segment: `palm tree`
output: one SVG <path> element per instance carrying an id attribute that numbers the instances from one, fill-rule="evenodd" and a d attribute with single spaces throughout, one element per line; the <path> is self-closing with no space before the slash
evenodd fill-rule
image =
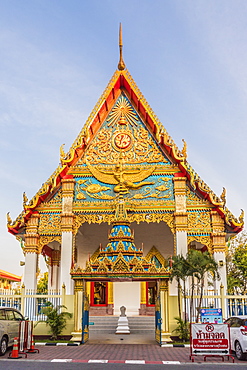
<path id="1" fill-rule="evenodd" d="M 214 279 L 219 279 L 218 266 L 217 262 L 213 258 L 208 251 L 207 251 L 203 253 L 199 251 L 198 250 L 199 255 L 197 269 L 195 275 L 198 281 L 200 293 L 200 295 L 197 314 L 196 321 L 197 322 L 199 321 L 200 309 L 201 309 L 203 292 L 205 282 L 205 278 L 209 272 L 210 273 L 211 273 Z"/>
<path id="2" fill-rule="evenodd" d="M 186 279 L 188 275 L 188 265 L 186 260 L 184 256 L 182 255 L 176 255 L 178 256 L 173 256 L 172 262 L 173 260 L 172 267 L 171 275 L 170 277 L 171 281 L 175 278 L 177 283 L 178 291 L 178 305 L 179 317 L 180 321 L 182 319 L 181 310 L 181 290 L 183 295 L 184 300 L 185 318 L 185 323 L 186 321 L 186 302 L 185 289 L 185 285 Z M 181 289 L 181 279 L 183 283 L 183 289 Z"/>
<path id="3" fill-rule="evenodd" d="M 197 322 L 199 321 L 200 309 L 201 309 L 203 292 L 204 287 L 205 283 L 205 279 L 206 275 L 210 272 L 213 276 L 214 279 L 219 278 L 218 269 L 218 264 L 210 254 L 208 251 L 202 253 L 200 250 L 196 250 L 190 249 L 187 255 L 186 259 L 190 267 L 188 273 L 192 278 L 191 291 L 190 312 L 190 316 L 192 319 L 193 304 L 193 300 L 195 288 L 195 278 L 199 287 L 199 303 L 197 308 L 196 321 Z"/>
<path id="4" fill-rule="evenodd" d="M 187 254 L 186 256 L 186 260 L 188 268 L 187 274 L 191 277 L 190 305 L 190 321 L 192 321 L 193 309 L 194 300 L 195 282 L 195 275 L 197 271 L 197 267 L 199 260 L 198 262 L 199 257 L 196 250 L 190 249 Z"/>

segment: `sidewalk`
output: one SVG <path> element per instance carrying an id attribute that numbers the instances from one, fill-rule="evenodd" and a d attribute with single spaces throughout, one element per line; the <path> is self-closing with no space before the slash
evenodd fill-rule
<path id="1" fill-rule="evenodd" d="M 141 361 L 144 363 L 161 363 L 164 361 L 173 362 L 190 363 L 190 348 L 186 347 L 182 348 L 174 347 L 161 347 L 155 342 L 153 338 L 142 337 L 141 335 L 112 335 L 104 336 L 96 334 L 94 338 L 90 338 L 89 342 L 83 345 L 77 346 L 67 346 L 66 344 L 55 346 L 34 345 L 41 352 L 33 354 L 28 354 L 27 359 L 38 360 L 56 361 L 61 360 L 66 360 L 74 362 L 92 362 L 98 360 L 105 360 L 111 362 L 123 362 L 132 360 Z M 207 362 L 217 362 L 221 363 L 221 359 L 208 358 Z M 195 362 L 203 362 L 203 356 L 199 356 L 195 358 Z M 235 363 L 239 363 L 246 364 L 246 362 L 235 359 Z M 7 358 L 9 351 L 6 355 L 0 358 L 0 361 Z M 225 360 L 225 363 L 232 363 L 230 361 Z"/>

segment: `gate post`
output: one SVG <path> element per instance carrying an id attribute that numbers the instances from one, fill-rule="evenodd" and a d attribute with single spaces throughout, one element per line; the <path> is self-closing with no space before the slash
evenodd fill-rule
<path id="1" fill-rule="evenodd" d="M 161 317 L 162 321 L 161 328 L 161 342 L 170 342 L 171 340 L 170 336 L 171 334 L 169 330 L 169 288 L 168 279 L 161 279 L 160 282 L 160 291 L 161 311 Z"/>
<path id="2" fill-rule="evenodd" d="M 82 307 L 84 288 L 84 281 L 82 280 L 75 280 L 74 293 L 75 297 L 74 302 L 74 330 L 71 334 L 72 336 L 71 341 L 76 341 L 80 342 L 81 341 L 82 329 L 82 324 L 81 326 L 82 320 Z"/>

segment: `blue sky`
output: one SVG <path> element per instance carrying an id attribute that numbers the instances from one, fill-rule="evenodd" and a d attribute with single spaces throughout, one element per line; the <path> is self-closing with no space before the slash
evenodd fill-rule
<path id="1" fill-rule="evenodd" d="M 227 206 L 238 218 L 241 207 L 247 212 L 246 184 L 247 180 L 245 155 L 247 143 L 247 2 L 243 0 L 89 0 L 0 0 L 0 158 L 0 249 L 1 253 L 0 268 L 21 275 L 24 267 L 18 266 L 23 257 L 19 244 L 6 230 L 6 214 L 8 210 L 14 220 L 22 210 L 22 195 L 24 190 L 30 200 L 59 164 L 59 148 L 64 142 L 66 151 L 70 147 L 117 67 L 118 61 L 118 33 L 119 21 L 123 24 L 124 59 L 127 67 L 148 102 L 178 146 L 182 148 L 182 139 L 186 140 L 188 147 L 188 161 L 200 176 L 217 195 L 221 194 L 223 185 L 227 190 Z"/>

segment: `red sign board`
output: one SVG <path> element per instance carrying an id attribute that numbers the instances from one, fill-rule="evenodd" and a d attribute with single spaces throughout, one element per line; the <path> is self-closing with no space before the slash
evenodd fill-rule
<path id="1" fill-rule="evenodd" d="M 230 356 L 230 339 L 229 328 L 227 324 L 216 324 L 209 323 L 205 324 L 191 324 L 191 356 L 198 355 L 212 355 L 225 356 L 223 355 Z"/>

